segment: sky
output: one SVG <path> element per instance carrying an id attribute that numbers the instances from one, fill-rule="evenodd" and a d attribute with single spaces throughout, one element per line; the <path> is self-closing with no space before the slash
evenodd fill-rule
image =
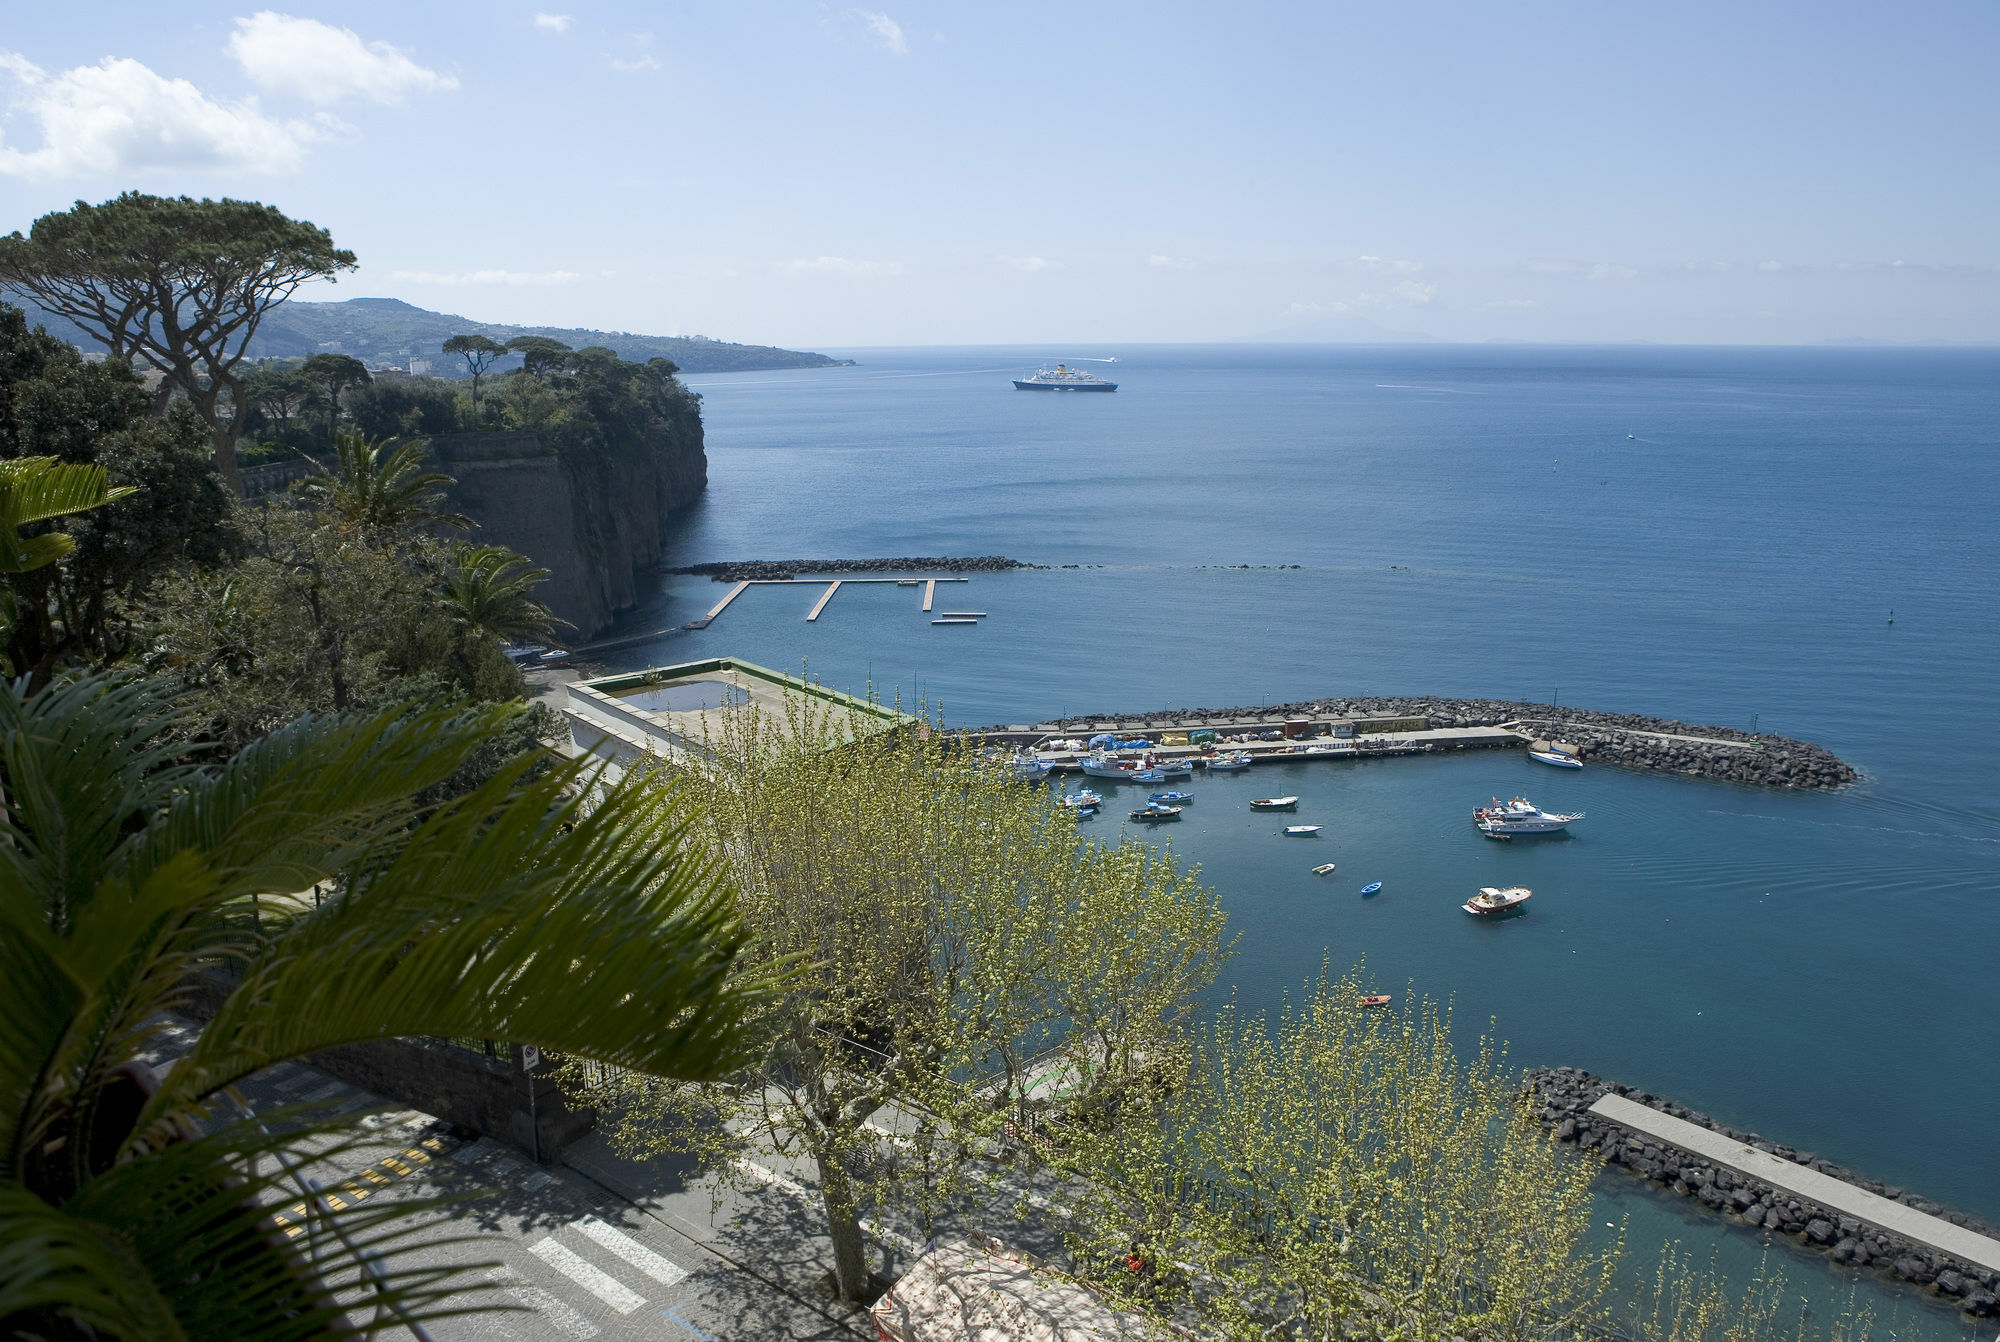
<path id="1" fill-rule="evenodd" d="M 303 297 L 388 296 L 478 319 L 829 348 L 910 344 L 1405 340 L 1666 343 L 2000 342 L 2000 7 L 1990 3 L 1332 3 L 996 5 L 748 0 L 696 4 L 297 3 L 275 11 L 195 0 L 169 6 L 10 4 L 0 30 L 0 231 L 25 230 L 39 214 L 129 191 L 259 199 L 329 229 L 360 269 Z"/>

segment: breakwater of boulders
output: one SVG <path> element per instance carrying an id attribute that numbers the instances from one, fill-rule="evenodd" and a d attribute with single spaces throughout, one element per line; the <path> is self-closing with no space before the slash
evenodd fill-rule
<path id="1" fill-rule="evenodd" d="M 1096 730 L 1096 724 L 1115 722 L 1119 728 L 1180 728 L 1224 723 L 1425 718 L 1431 728 L 1511 726 L 1535 736 L 1564 741 L 1582 760 L 1780 788 L 1828 790 L 1855 781 L 1856 770 L 1823 747 L 1784 736 L 1642 716 L 1492 699 L 1422 697 L 1334 698 L 1237 708 L 1193 708 L 1136 714 L 1069 717 L 1036 725 L 1043 730 L 1063 735 Z"/>
<path id="2" fill-rule="evenodd" d="M 1524 1105 L 1563 1142 L 1575 1144 L 1582 1153 L 1700 1203 L 1720 1216 L 1822 1251 L 1837 1263 L 1868 1268 L 1909 1283 L 1927 1286 L 1973 1316 L 2000 1315 L 2000 1273 L 1914 1243 L 1735 1172 L 1589 1112 L 1591 1105 L 1609 1092 L 1987 1237 L 2000 1240 L 2000 1230 L 1970 1215 L 1948 1210 L 1910 1192 L 1853 1172 L 1832 1162 L 1711 1120 L 1708 1115 L 1574 1067 L 1529 1069 L 1523 1076 Z"/>
<path id="3" fill-rule="evenodd" d="M 996 572 L 1037 567 L 1031 564 L 1000 556 L 973 557 L 910 557 L 873 559 L 721 561 L 669 569 L 672 574 L 706 576 L 722 582 L 789 580 L 804 572 L 811 575 L 857 573 L 907 573 L 928 572 L 951 573 Z"/>

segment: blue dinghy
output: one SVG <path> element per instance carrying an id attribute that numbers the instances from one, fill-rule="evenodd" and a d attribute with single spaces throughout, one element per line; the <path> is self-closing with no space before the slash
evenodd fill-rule
<path id="1" fill-rule="evenodd" d="M 1365 896 L 1377 893 L 1382 889 L 1382 882 L 1378 881 L 1369 884 L 1363 887 L 1360 893 Z"/>

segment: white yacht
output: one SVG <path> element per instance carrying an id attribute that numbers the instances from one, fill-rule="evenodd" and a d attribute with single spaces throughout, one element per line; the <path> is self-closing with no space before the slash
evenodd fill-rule
<path id="1" fill-rule="evenodd" d="M 1564 814 L 1543 811 L 1521 796 L 1501 805 L 1495 797 L 1492 805 L 1475 809 L 1474 824 L 1489 836 L 1510 836 L 1518 834 L 1539 834 L 1559 832 L 1572 822 L 1585 818 L 1583 813 Z"/>

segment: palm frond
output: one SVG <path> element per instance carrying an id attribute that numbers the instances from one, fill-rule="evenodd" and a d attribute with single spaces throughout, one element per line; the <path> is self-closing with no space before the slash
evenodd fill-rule
<path id="1" fill-rule="evenodd" d="M 159 1339 L 170 1342 L 187 1337 L 144 1263 L 113 1225 L 59 1211 L 23 1188 L 0 1183 L 0 1319 L 11 1321 L 57 1318 L 86 1326 L 110 1337 Z"/>

